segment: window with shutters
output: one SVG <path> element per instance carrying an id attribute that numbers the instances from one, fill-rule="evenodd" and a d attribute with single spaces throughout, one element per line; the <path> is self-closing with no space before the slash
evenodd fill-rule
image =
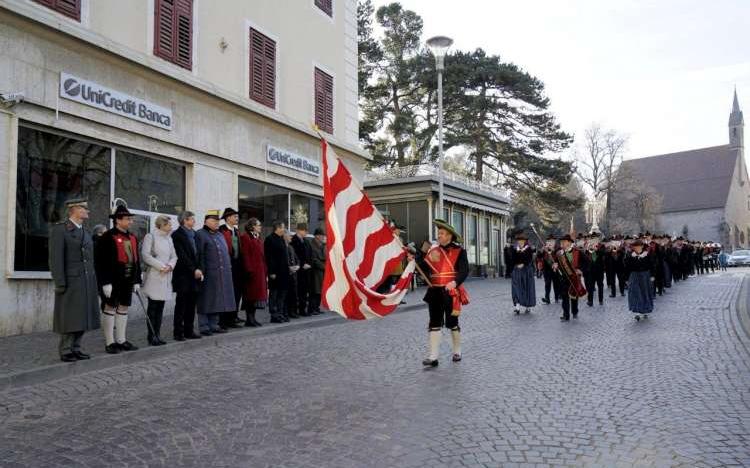
<path id="1" fill-rule="evenodd" d="M 314 0 L 315 5 L 321 10 L 328 15 L 328 16 L 333 17 L 333 0 Z"/>
<path id="2" fill-rule="evenodd" d="M 315 67 L 315 123 L 321 130 L 330 134 L 334 134 L 333 88 L 333 77 L 319 69 Z"/>
<path id="3" fill-rule="evenodd" d="M 276 42 L 263 34 L 252 28 L 249 31 L 250 50 L 249 65 L 249 80 L 250 98 L 271 108 L 275 108 L 275 102 L 276 54 Z"/>
<path id="4" fill-rule="evenodd" d="M 81 21 L 81 0 L 33 0 L 34 2 L 45 6 L 59 13 L 76 20 L 77 21 Z"/>
<path id="5" fill-rule="evenodd" d="M 155 0 L 155 15 L 154 54 L 164 59 L 188 70 L 192 70 L 193 0 Z"/>

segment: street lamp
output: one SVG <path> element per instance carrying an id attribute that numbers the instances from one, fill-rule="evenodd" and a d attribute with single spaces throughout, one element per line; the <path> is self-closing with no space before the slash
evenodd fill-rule
<path id="1" fill-rule="evenodd" d="M 427 46 L 435 57 L 438 80 L 438 117 L 439 157 L 439 216 L 443 217 L 443 191 L 444 180 L 443 171 L 443 99 L 442 74 L 445 68 L 444 63 L 444 59 L 447 52 L 453 42 L 451 38 L 444 36 L 435 36 L 426 41 Z"/>

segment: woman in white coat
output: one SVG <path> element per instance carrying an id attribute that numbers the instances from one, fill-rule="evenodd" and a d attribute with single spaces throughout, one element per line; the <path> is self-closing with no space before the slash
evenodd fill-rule
<path id="1" fill-rule="evenodd" d="M 172 297 L 172 272 L 177 262 L 177 256 L 171 236 L 172 226 L 169 216 L 158 216 L 155 221 L 157 229 L 153 232 L 146 235 L 142 241 L 141 257 L 146 265 L 146 269 L 142 290 L 148 298 L 148 307 L 147 314 L 149 323 L 147 323 L 149 344 L 156 346 L 167 344 L 161 339 L 160 332 L 165 301 Z"/>

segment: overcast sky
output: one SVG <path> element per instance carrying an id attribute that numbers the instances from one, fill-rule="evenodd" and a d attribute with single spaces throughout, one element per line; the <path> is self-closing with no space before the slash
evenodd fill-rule
<path id="1" fill-rule="evenodd" d="M 420 14 L 424 21 L 424 39 L 438 34 L 453 37 L 456 49 L 471 50 L 480 47 L 517 64 L 543 81 L 554 112 L 565 130 L 579 135 L 594 121 L 630 136 L 628 158 L 647 156 L 728 143 L 727 123 L 736 84 L 741 107 L 750 114 L 750 0 L 460 0 L 401 0 L 401 5 Z M 374 0 L 376 8 L 391 2 Z"/>

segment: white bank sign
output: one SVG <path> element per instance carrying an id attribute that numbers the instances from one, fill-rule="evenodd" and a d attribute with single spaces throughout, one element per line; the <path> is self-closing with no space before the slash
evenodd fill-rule
<path id="1" fill-rule="evenodd" d="M 286 150 L 273 147 L 269 145 L 267 148 L 267 161 L 279 165 L 315 176 L 319 176 L 321 172 L 320 162 L 309 158 L 292 153 Z"/>
<path id="2" fill-rule="evenodd" d="M 104 111 L 116 114 L 148 124 L 167 130 L 172 130 L 172 110 L 154 104 L 102 86 L 96 83 L 76 77 L 61 71 L 60 78 L 60 96 Z"/>

